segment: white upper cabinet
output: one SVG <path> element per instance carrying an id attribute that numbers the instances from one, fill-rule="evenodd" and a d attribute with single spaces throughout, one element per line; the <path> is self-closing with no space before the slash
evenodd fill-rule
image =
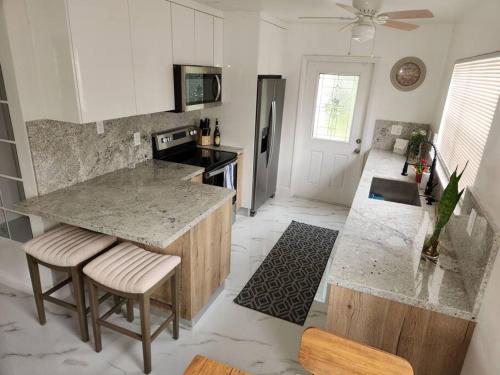
<path id="1" fill-rule="evenodd" d="M 171 110 L 175 109 L 174 98 L 172 46 L 171 7 L 170 2 L 163 0 L 128 0 L 129 4 L 134 73 L 137 110 L 137 114 L 145 114 Z"/>
<path id="2" fill-rule="evenodd" d="M 223 20 L 222 18 L 214 17 L 214 66 L 219 67 L 223 67 L 223 41 L 224 37 Z"/>
<path id="3" fill-rule="evenodd" d="M 282 75 L 284 70 L 283 65 L 283 57 L 286 40 L 286 31 L 280 27 L 266 21 L 260 20 L 260 27 L 259 50 L 258 73 L 264 75 Z"/>
<path id="4" fill-rule="evenodd" d="M 214 17 L 208 14 L 197 11 L 195 11 L 195 65 L 214 66 Z"/>
<path id="5" fill-rule="evenodd" d="M 172 13 L 173 53 L 173 58 L 174 64 L 195 64 L 195 10 L 172 2 Z"/>
<path id="6" fill-rule="evenodd" d="M 80 107 L 81 119 L 83 123 L 128 116 L 136 114 L 136 110 L 129 17 L 127 0 L 67 0 L 67 10 L 70 29 L 78 98 Z"/>

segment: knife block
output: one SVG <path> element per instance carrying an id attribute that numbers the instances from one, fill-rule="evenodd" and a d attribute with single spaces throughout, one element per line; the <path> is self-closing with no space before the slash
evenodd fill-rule
<path id="1" fill-rule="evenodd" d="M 211 137 L 210 135 L 206 136 L 204 136 L 200 134 L 198 137 L 198 145 L 203 146 L 207 146 L 211 145 Z"/>

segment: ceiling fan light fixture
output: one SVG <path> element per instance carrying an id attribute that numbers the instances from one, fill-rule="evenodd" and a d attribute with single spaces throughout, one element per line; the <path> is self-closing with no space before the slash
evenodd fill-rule
<path id="1" fill-rule="evenodd" d="M 375 26 L 369 23 L 361 23 L 359 24 L 355 24 L 352 28 L 352 39 L 360 43 L 363 43 L 370 40 L 374 38 L 375 34 Z"/>

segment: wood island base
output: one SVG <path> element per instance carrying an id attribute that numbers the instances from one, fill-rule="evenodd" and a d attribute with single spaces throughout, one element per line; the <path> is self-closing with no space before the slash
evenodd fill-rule
<path id="1" fill-rule="evenodd" d="M 327 329 L 333 333 L 383 350 L 407 359 L 413 367 L 415 375 L 459 375 L 461 371 L 465 357 L 476 323 L 378 297 L 333 285 L 330 285 L 329 303 L 327 317 Z"/>

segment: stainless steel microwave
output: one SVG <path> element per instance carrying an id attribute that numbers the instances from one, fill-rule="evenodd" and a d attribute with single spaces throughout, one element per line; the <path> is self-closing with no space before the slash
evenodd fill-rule
<path id="1" fill-rule="evenodd" d="M 222 104 L 222 68 L 215 67 L 180 65 L 174 65 L 174 77 L 175 109 L 176 112 L 184 112 L 217 106 Z"/>

